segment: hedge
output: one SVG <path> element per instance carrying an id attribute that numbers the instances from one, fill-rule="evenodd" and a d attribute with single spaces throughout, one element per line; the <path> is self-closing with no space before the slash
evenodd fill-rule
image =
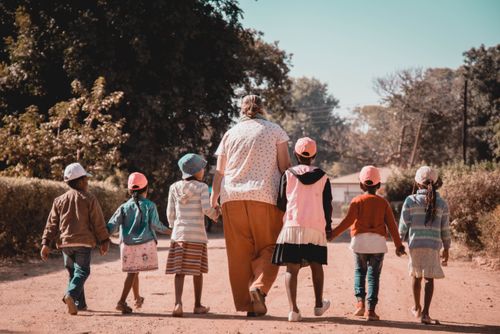
<path id="1" fill-rule="evenodd" d="M 66 183 L 33 178 L 0 177 L 0 256 L 31 255 L 39 250 L 42 233 L 54 199 L 69 189 Z M 126 192 L 120 189 L 101 182 L 90 181 L 89 189 L 99 200 L 106 220 L 110 218 L 116 209 L 126 198 Z"/>

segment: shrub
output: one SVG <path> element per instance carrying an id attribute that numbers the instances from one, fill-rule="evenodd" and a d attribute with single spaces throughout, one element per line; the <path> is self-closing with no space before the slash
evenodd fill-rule
<path id="1" fill-rule="evenodd" d="M 0 256 L 31 255 L 39 249 L 43 230 L 54 199 L 69 189 L 66 183 L 32 178 L 22 178 L 0 177 L 0 201 L 1 205 L 0 216 Z M 105 219 L 109 219 L 116 209 L 125 200 L 125 193 L 119 189 L 101 182 L 90 182 L 90 190 L 98 199 L 102 207 Z"/>
<path id="2" fill-rule="evenodd" d="M 478 222 L 480 233 L 480 240 L 488 254 L 489 255 L 495 257 L 500 258 L 500 205 L 497 205 L 496 209 L 480 217 Z"/>
<path id="3" fill-rule="evenodd" d="M 465 166 L 460 164 L 450 165 L 443 168 L 441 172 L 443 176 L 444 183 L 441 193 L 448 203 L 450 211 L 450 216 L 452 231 L 455 237 L 465 242 L 465 244 L 475 250 L 482 249 L 484 245 L 481 238 L 481 231 L 478 224 L 479 219 L 495 209 L 500 203 L 500 169 L 498 164 L 490 163 L 483 163 L 470 166 Z"/>
<path id="4" fill-rule="evenodd" d="M 388 179 L 385 187 L 386 197 L 389 202 L 401 202 L 405 200 L 412 192 L 414 184 L 414 179 L 416 168 L 410 169 L 395 169 Z"/>

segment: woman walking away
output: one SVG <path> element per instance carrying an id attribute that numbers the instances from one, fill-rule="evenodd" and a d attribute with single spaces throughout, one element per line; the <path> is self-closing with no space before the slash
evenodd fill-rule
<path id="1" fill-rule="evenodd" d="M 107 228 L 110 234 L 115 233 L 120 228 L 120 250 L 122 265 L 122 271 L 127 273 L 121 297 L 117 304 L 116 309 L 124 314 L 132 312 L 132 308 L 130 308 L 126 302 L 129 292 L 133 287 L 136 309 L 141 307 L 145 299 L 139 295 L 139 272 L 158 269 L 157 248 L 157 239 L 155 231 L 162 233 L 169 234 L 169 229 L 160 222 L 156 206 L 153 202 L 147 199 L 148 185 L 148 181 L 144 175 L 136 172 L 130 175 L 128 181 L 128 190 L 131 196 L 129 200 L 118 208 L 107 224 Z"/>
<path id="2" fill-rule="evenodd" d="M 311 269 L 315 298 L 314 316 L 321 316 L 330 307 L 330 301 L 323 299 L 323 288 L 324 280 L 323 265 L 327 265 L 327 238 L 331 239 L 332 196 L 330 182 L 324 171 L 312 165 L 317 152 L 315 140 L 305 137 L 298 140 L 295 146 L 295 156 L 299 164 L 289 169 L 282 175 L 278 203 L 278 207 L 285 212 L 283 228 L 279 235 L 273 257 L 273 263 L 277 265 L 286 265 L 285 282 L 290 308 L 287 320 L 293 322 L 301 320 L 301 314 L 297 305 L 297 276 L 301 267 L 309 265 Z"/>
<path id="3" fill-rule="evenodd" d="M 226 242 L 230 282 L 236 311 L 246 311 L 248 316 L 260 316 L 267 313 L 265 298 L 276 278 L 279 268 L 272 264 L 271 260 L 276 240 L 282 226 L 283 214 L 276 206 L 279 184 L 281 175 L 290 165 L 288 150 L 288 137 L 281 127 L 265 118 L 261 99 L 253 94 L 243 98 L 239 123 L 225 133 L 217 150 L 217 167 L 213 183 L 213 192 L 211 198 L 212 207 L 218 207 L 219 194 L 222 205 L 223 225 Z"/>
<path id="4" fill-rule="evenodd" d="M 416 193 L 407 197 L 403 205 L 399 227 L 399 233 L 402 238 L 409 232 L 409 251 L 410 255 L 409 272 L 412 279 L 412 284 L 414 299 L 414 305 L 411 310 L 414 316 L 420 319 L 422 323 L 427 324 L 438 323 L 430 318 L 429 310 L 434 290 L 434 279 L 445 278 L 441 265 L 446 266 L 448 261 L 451 239 L 449 225 L 449 215 L 448 206 L 436 190 L 440 184 L 437 171 L 426 165 L 418 169 L 415 176 Z M 424 299 L 424 305 L 422 310 L 420 299 L 422 278 L 425 278 Z M 441 263 L 439 251 L 442 247 L 443 249 Z"/>

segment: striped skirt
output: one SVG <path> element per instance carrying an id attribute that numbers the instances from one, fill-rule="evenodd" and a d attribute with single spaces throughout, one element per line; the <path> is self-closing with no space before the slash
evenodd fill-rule
<path id="1" fill-rule="evenodd" d="M 171 274 L 192 275 L 196 276 L 204 273 L 208 273 L 208 268 L 207 245 L 204 243 L 187 242 L 179 241 L 180 242 L 172 241 L 171 243 L 166 266 L 166 274 Z"/>

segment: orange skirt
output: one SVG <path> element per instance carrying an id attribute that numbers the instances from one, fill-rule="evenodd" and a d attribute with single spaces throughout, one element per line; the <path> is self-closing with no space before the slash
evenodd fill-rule
<path id="1" fill-rule="evenodd" d="M 177 242 L 173 241 L 171 243 L 166 266 L 166 274 L 192 275 L 197 276 L 208 272 L 208 265 L 207 246 L 205 243 L 185 242 L 181 241 Z"/>

